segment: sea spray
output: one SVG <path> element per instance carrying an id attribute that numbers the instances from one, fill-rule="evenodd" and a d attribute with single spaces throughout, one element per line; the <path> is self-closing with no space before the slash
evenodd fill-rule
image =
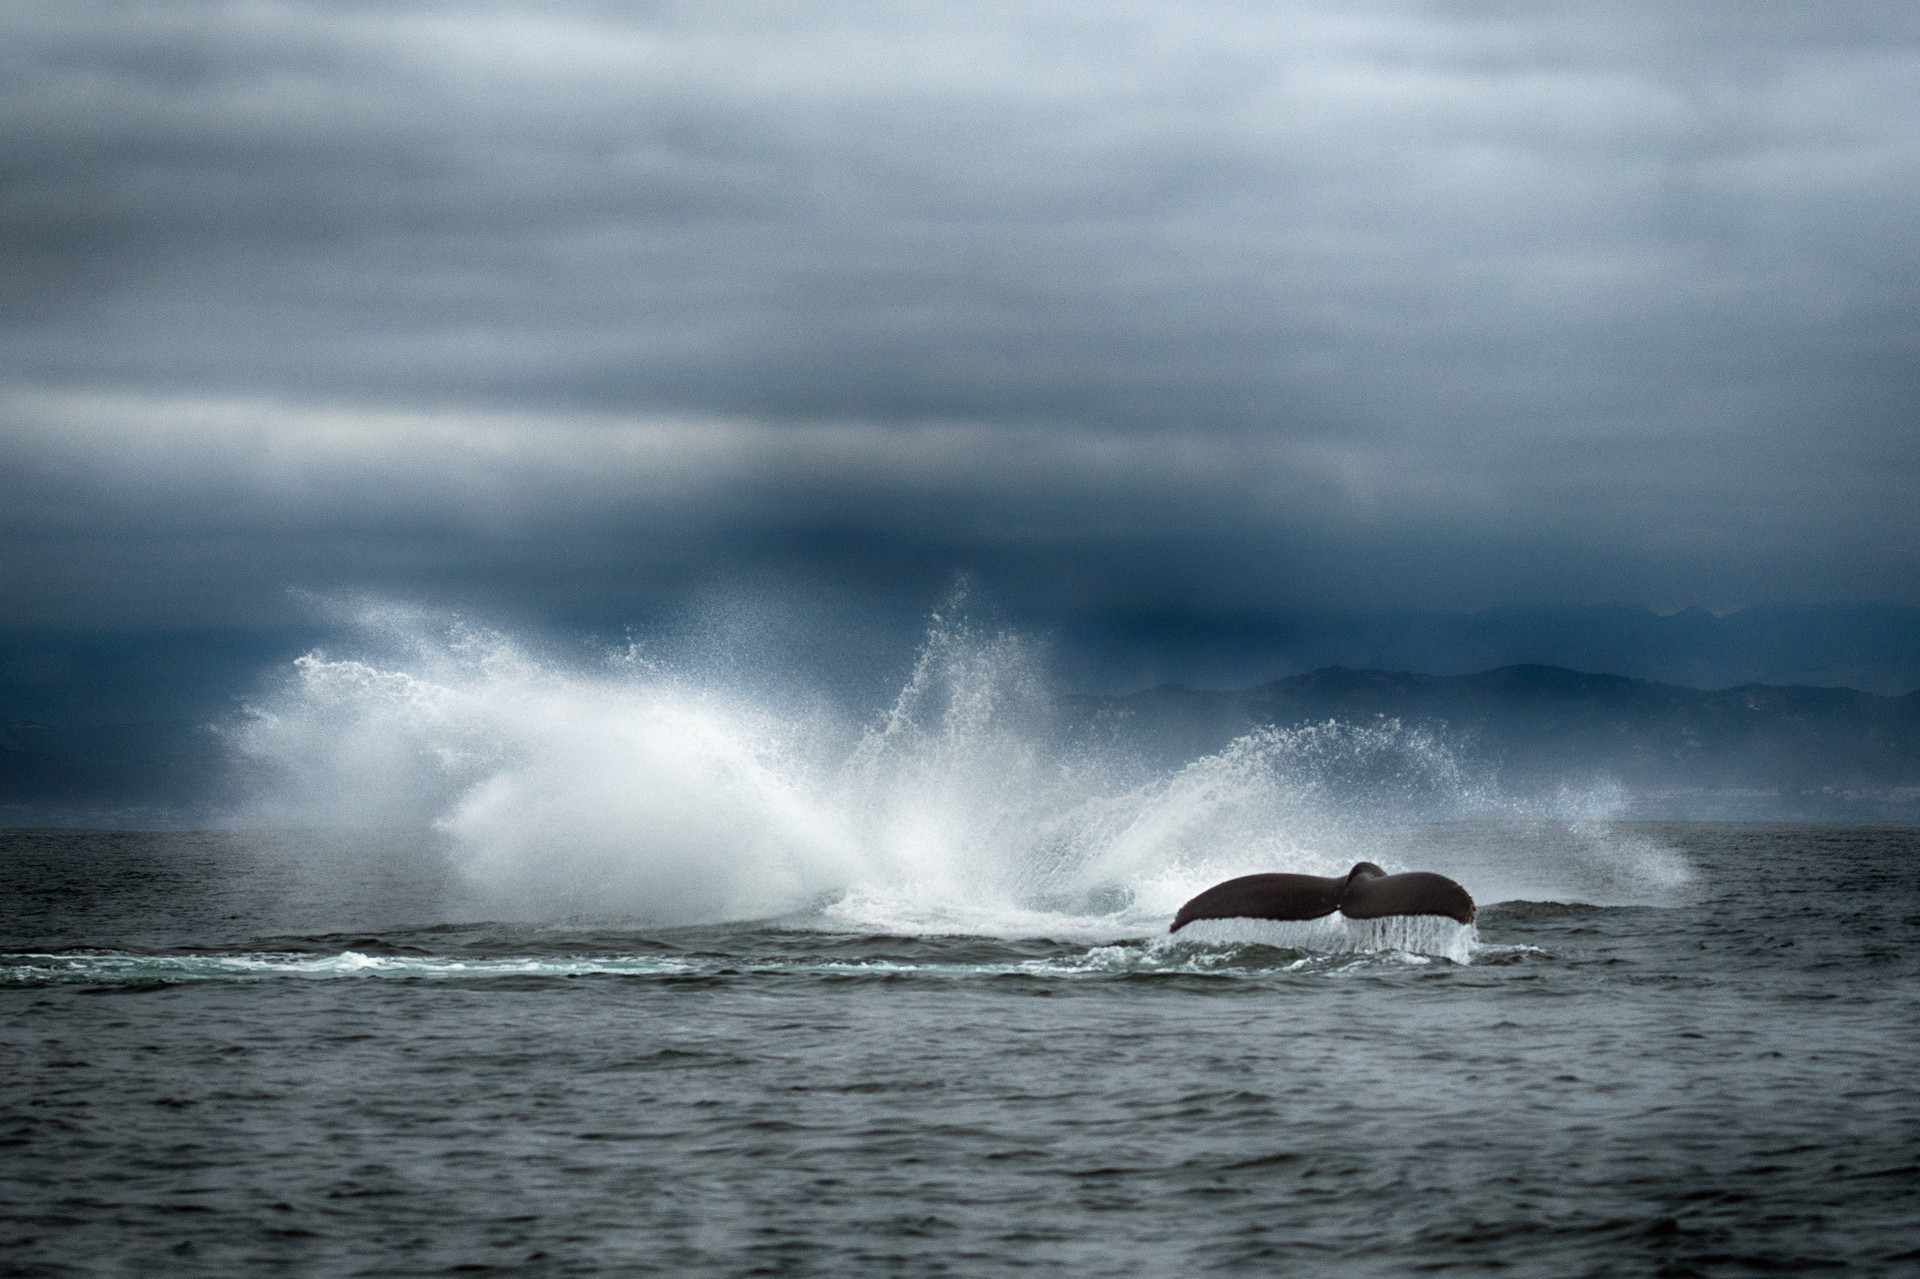
<path id="1" fill-rule="evenodd" d="M 286 688 L 254 709 L 237 745 L 268 770 L 256 816 L 292 824 L 435 824 L 462 873 L 497 917 L 616 916 L 659 925 L 801 915 L 824 926 L 868 931 L 1103 938 L 1158 933 L 1183 900 L 1220 879 L 1261 870 L 1341 874 L 1356 860 L 1453 872 L 1407 841 L 1408 821 L 1505 816 L 1490 778 L 1467 767 L 1435 732 L 1390 721 L 1259 728 L 1177 768 L 1154 770 L 1122 734 L 1077 732 L 1060 718 L 1032 644 L 949 611 L 935 616 L 900 694 L 869 722 L 819 706 L 800 713 L 714 680 L 692 680 L 622 649 L 588 665 L 539 660 L 498 632 L 387 620 L 391 658 L 304 656 Z M 1479 877 L 1457 875 L 1485 902 L 1498 865 L 1483 865 Z"/>
<path id="2" fill-rule="evenodd" d="M 498 633 L 456 628 L 442 648 L 421 647 L 416 672 L 380 669 L 366 662 L 309 655 L 296 663 L 296 681 L 278 701 L 256 710 L 241 734 L 242 749 L 275 762 L 278 784 L 262 800 L 264 815 L 312 823 L 376 824 L 430 821 L 450 837 L 456 861 L 499 913 L 515 917 L 614 912 L 661 922 L 695 922 L 776 914 L 845 883 L 850 852 L 805 774 L 792 723 L 730 701 L 715 690 L 685 687 L 629 652 L 610 655 L 597 669 L 577 670 L 538 663 Z"/>

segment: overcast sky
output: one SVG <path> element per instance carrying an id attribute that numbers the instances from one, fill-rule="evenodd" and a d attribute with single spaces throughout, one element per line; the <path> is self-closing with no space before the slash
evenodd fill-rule
<path id="1" fill-rule="evenodd" d="M 1474 608 L 1514 600 L 1733 606 L 1848 598 L 1920 602 L 1920 6 L 1901 2 L 1284 3 L 205 3 L 0 0 L 0 626 L 271 624 L 301 607 L 288 587 L 473 604 L 551 619 L 616 617 L 716 583 L 814 582 L 852 597 L 932 602 L 960 569 L 1018 608 Z"/>

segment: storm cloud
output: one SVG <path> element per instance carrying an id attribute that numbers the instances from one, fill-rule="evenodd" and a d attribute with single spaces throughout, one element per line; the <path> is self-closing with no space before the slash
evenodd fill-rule
<path id="1" fill-rule="evenodd" d="M 1911 5 L 1373 3 L 990 5 L 150 3 L 5 6 L 0 142 L 0 625 L 266 624 L 289 610 L 287 586 L 471 599 L 554 617 L 607 617 L 718 578 L 775 575 L 921 599 L 963 569 L 1009 600 L 1058 608 L 1478 607 L 1520 599 L 1728 607 L 1844 597 L 1920 602 L 1919 259 L 1920 19 Z"/>

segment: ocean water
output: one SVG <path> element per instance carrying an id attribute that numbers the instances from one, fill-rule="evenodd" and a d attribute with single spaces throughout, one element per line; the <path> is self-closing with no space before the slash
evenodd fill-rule
<path id="1" fill-rule="evenodd" d="M 1616 821 L 1606 780 L 1573 778 L 1551 804 L 1515 801 L 1428 730 L 1381 723 L 1262 730 L 1171 768 L 1114 722 L 1062 727 L 1030 645 L 936 617 L 891 706 L 864 716 L 724 670 L 672 671 L 633 651 L 586 663 L 546 661 L 501 637 L 387 616 L 385 640 L 360 654 L 310 654 L 228 731 L 253 798 L 224 831 L 0 831 L 0 1273 L 18 1275 L 1398 1274 L 1425 1271 L 1546 1275 L 1920 1274 L 1920 830 Z M 1480 903 L 1478 923 L 1231 925 L 1166 935 L 1178 904 L 1218 879 L 1262 869 L 1338 873 L 1360 860 L 1453 875 Z"/>
<path id="2" fill-rule="evenodd" d="M 612 921 L 462 922 L 443 839 L 405 834 L 5 832 L 0 910 L 0 1267 L 8 1274 L 1068 1274 L 1489 1272 L 1552 1276 L 1920 1273 L 1920 831 L 1701 824 L 1583 832 L 1671 850 L 1694 869 L 1684 902 L 1655 906 L 1513 900 L 1484 906 L 1468 963 L 1405 953 L 1170 945 L 1150 933 L 1088 938 L 881 933 L 850 929 L 827 913 L 745 924 L 641 928 Z M 1553 840 L 1536 824 L 1428 833 L 1481 851 Z"/>

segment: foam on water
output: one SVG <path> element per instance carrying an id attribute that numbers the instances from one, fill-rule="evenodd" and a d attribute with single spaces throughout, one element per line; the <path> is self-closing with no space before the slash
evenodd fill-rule
<path id="1" fill-rule="evenodd" d="M 0 985 L 99 985 L 286 977 L 328 978 L 364 976 L 443 979 L 534 975 L 559 977 L 609 974 L 678 975 L 696 970 L 697 964 L 671 956 L 612 956 L 596 958 L 518 958 L 460 959 L 422 956 L 375 956 L 349 950 L 325 957 L 302 953 L 264 953 L 215 955 L 21 954 L 0 956 Z"/>
<path id="2" fill-rule="evenodd" d="M 371 955 L 350 950 L 331 955 L 264 952 L 230 954 L 0 953 L 0 988 L 63 986 L 121 987 L 287 979 L 366 979 L 480 982 L 503 978 L 560 979 L 606 977 L 647 979 L 760 975 L 1077 978 L 1152 975 L 1262 976 L 1273 971 L 1302 971 L 1312 963 L 1294 957 L 1281 964 L 1260 961 L 1260 948 L 1335 956 L 1371 955 L 1418 961 L 1428 955 L 1470 963 L 1466 949 L 1448 955 L 1429 937 L 1410 934 L 1374 946 L 1332 930 L 1323 937 L 1273 924 L 1270 929 L 1184 941 L 1112 944 L 1047 957 L 967 962 L 937 960 L 798 958 L 687 955 L 517 956 L 466 958 L 423 955 Z"/>
<path id="3" fill-rule="evenodd" d="M 1434 734 L 1389 722 L 1260 728 L 1174 770 L 1153 771 L 1126 745 L 1062 725 L 1031 646 L 1013 634 L 984 632 L 949 612 L 935 615 L 907 682 L 887 710 L 867 724 L 816 701 L 794 710 L 719 680 L 698 681 L 623 650 L 588 668 L 538 660 L 502 635 L 388 610 L 368 616 L 387 650 L 381 658 L 306 655 L 283 692 L 253 708 L 235 743 L 267 772 L 254 818 L 267 823 L 369 825 L 433 822 L 491 917 L 529 919 L 591 914 L 671 925 L 806 915 L 821 928 L 925 935 L 943 933 L 1095 940 L 1160 933 L 1184 900 L 1218 880 L 1264 870 L 1341 875 L 1357 860 L 1455 873 L 1482 902 L 1503 899 L 1498 851 L 1453 848 L 1460 874 L 1405 838 L 1405 818 L 1509 817 L 1488 778 L 1472 774 Z M 1472 938 L 1434 937 L 1421 921 L 1381 922 L 1321 938 L 1334 950 L 1396 948 L 1464 958 Z M 1658 861 L 1664 850 L 1609 851 L 1597 840 L 1587 861 L 1603 868 Z"/>

